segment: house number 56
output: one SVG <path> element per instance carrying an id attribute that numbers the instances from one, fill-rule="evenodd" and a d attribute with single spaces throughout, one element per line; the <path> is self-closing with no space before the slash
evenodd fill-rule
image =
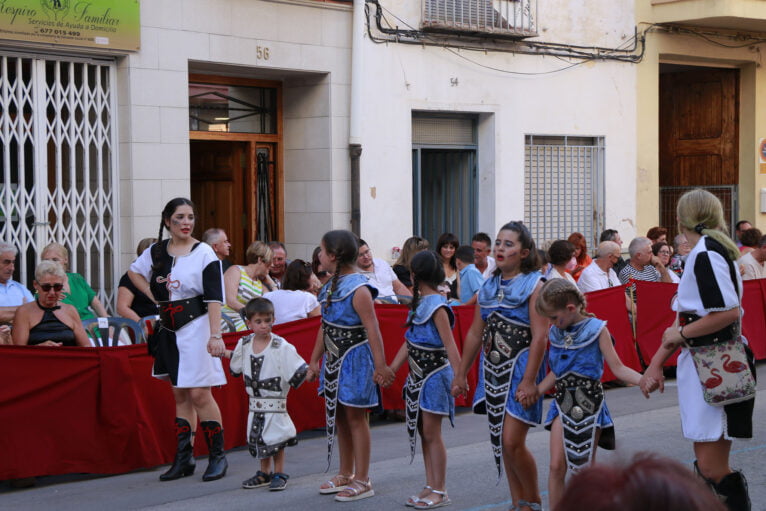
<path id="1" fill-rule="evenodd" d="M 270 48 L 268 47 L 257 46 L 256 49 L 256 58 L 259 60 L 269 60 L 270 56 Z"/>

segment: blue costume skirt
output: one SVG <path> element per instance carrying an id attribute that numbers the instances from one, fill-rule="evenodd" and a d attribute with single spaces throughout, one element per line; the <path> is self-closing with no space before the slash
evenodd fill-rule
<path id="1" fill-rule="evenodd" d="M 514 365 L 511 381 L 511 385 L 508 394 L 506 404 L 506 413 L 522 422 L 533 426 L 541 424 L 543 411 L 542 397 L 533 405 L 526 409 L 514 398 L 519 384 L 523 378 L 525 372 L 529 354 L 529 350 L 526 350 L 519 354 Z M 473 402 L 474 409 L 477 404 L 485 399 L 484 374 L 484 353 L 481 352 L 479 376 Z M 545 376 L 546 372 L 545 364 L 542 363 L 535 380 L 535 384 L 539 384 Z"/>
<path id="2" fill-rule="evenodd" d="M 374 366 L 371 350 L 368 342 L 349 349 L 343 360 L 339 375 L 338 396 L 338 402 L 346 406 L 357 407 L 375 407 L 379 403 L 377 387 L 373 380 Z M 324 366 L 320 372 L 318 394 L 324 397 Z"/>
<path id="3" fill-rule="evenodd" d="M 451 386 L 454 375 L 452 367 L 448 365 L 430 376 L 424 383 L 419 396 L 419 406 L 421 411 L 425 411 L 430 413 L 449 416 L 451 422 L 454 427 L 455 406 L 454 399 L 451 394 Z"/>

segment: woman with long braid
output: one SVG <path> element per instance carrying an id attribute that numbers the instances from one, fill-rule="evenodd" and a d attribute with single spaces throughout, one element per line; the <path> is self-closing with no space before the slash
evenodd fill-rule
<path id="1" fill-rule="evenodd" d="M 325 234 L 322 239 L 319 259 L 323 268 L 333 273 L 333 278 L 320 290 L 319 301 L 322 307 L 322 327 L 319 331 L 309 366 L 307 381 L 311 381 L 320 375 L 320 360 L 325 353 L 324 365 L 321 372 L 319 393 L 325 398 L 329 465 L 337 426 L 340 460 L 339 473 L 320 486 L 320 494 L 336 494 L 336 501 L 353 501 L 375 496 L 368 474 L 370 461 L 370 432 L 367 414 L 368 409 L 377 406 L 378 400 L 375 384 L 390 384 L 395 377 L 386 364 L 381 335 L 373 304 L 377 290 L 368 283 L 367 278 L 355 270 L 358 247 L 356 238 L 350 231 L 336 230 Z"/>
<path id="2" fill-rule="evenodd" d="M 225 475 L 228 465 L 223 451 L 224 443 L 220 411 L 210 387 L 225 384 L 226 380 L 219 357 L 224 356 L 225 348 L 220 331 L 221 306 L 224 296 L 221 264 L 210 246 L 191 237 L 195 224 L 194 204 L 186 198 L 174 198 L 163 208 L 157 244 L 150 245 L 131 266 L 128 274 L 135 287 L 159 304 L 160 316 L 159 326 L 149 347 L 155 357 L 153 376 L 170 381 L 176 405 L 177 452 L 172 467 L 160 476 L 161 481 L 173 480 L 193 474 L 195 467 L 193 452 L 193 433 L 198 416 L 210 453 L 208 466 L 203 476 L 204 481 L 219 479 Z M 162 240 L 165 228 L 170 232 L 170 239 Z"/>

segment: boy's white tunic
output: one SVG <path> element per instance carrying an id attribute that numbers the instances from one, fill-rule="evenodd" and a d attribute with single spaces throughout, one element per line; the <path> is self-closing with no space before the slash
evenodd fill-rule
<path id="1" fill-rule="evenodd" d="M 253 334 L 241 338 L 233 351 L 229 371 L 235 376 L 244 375 L 246 391 L 250 397 L 250 403 L 247 428 L 248 434 L 248 444 L 251 455 L 259 459 L 273 456 L 286 446 L 297 444 L 296 429 L 287 412 L 286 399 L 290 387 L 298 387 L 305 379 L 308 367 L 292 345 L 283 338 L 271 333 L 271 340 L 265 349 L 259 353 L 253 353 Z"/>

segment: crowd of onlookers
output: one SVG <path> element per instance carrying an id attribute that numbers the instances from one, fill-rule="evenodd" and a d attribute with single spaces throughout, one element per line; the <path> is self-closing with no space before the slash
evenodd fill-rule
<path id="1" fill-rule="evenodd" d="M 67 271 L 69 260 L 67 248 L 57 243 L 48 244 L 41 252 L 41 260 L 53 262 L 53 266 L 37 264 L 33 285 L 35 296 L 22 284 L 13 280 L 17 249 L 9 243 L 0 243 L 0 344 L 92 345 L 80 327 L 81 320 L 110 316 L 97 294 L 80 274 Z M 542 271 L 546 279 L 563 278 L 575 283 L 584 293 L 626 284 L 625 306 L 628 314 L 635 314 L 636 293 L 633 282 L 637 280 L 678 283 L 690 248 L 682 233 L 667 241 L 668 229 L 657 226 L 628 243 L 627 258 L 623 258 L 623 242 L 618 231 L 609 228 L 601 233 L 598 246 L 590 253 L 584 234 L 574 232 L 566 239 L 552 240 L 541 245 L 540 254 L 545 263 Z M 247 329 L 240 313 L 249 299 L 265 295 L 275 304 L 276 324 L 320 315 L 317 298 L 320 288 L 333 276 L 321 267 L 316 248 L 311 261 L 289 260 L 284 243 L 256 241 L 247 248 L 244 261 L 234 265 L 230 260 L 231 245 L 223 229 L 212 228 L 203 233 L 202 241 L 210 245 L 223 264 L 225 301 L 222 313 L 223 331 L 241 331 Z M 446 276 L 439 290 L 455 305 L 470 305 L 476 303 L 476 295 L 484 280 L 490 277 L 496 268 L 492 253 L 493 239 L 480 231 L 465 245 L 451 232 L 438 236 L 435 247 Z M 405 241 L 393 264 L 374 256 L 370 247 L 364 240 L 359 240 L 358 270 L 379 290 L 377 301 L 383 303 L 408 303 L 413 291 L 409 265 L 416 253 L 431 248 L 429 240 L 413 235 Z M 737 222 L 734 238 L 743 254 L 738 263 L 743 279 L 766 278 L 766 237 L 746 220 Z M 138 323 L 157 314 L 157 304 L 133 286 L 126 272 L 119 281 L 115 315 Z M 145 238 L 137 246 L 139 255 L 154 242 L 155 238 Z"/>

